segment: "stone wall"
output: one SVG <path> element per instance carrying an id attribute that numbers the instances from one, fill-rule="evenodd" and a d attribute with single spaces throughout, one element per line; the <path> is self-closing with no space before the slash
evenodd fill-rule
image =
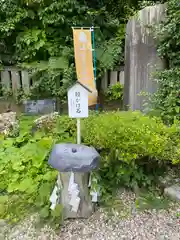
<path id="1" fill-rule="evenodd" d="M 159 23 L 164 18 L 165 14 L 165 5 L 161 4 L 153 6 L 147 7 L 142 10 L 128 22 L 126 30 L 125 55 L 125 61 L 124 100 L 124 105 L 129 107 L 133 110 L 143 110 L 144 97 L 138 95 L 142 92 L 154 93 L 157 89 L 157 83 L 154 81 L 153 74 L 157 69 L 164 69 L 164 61 L 158 57 L 156 48 L 156 44 L 153 37 L 152 30 L 153 25 Z"/>
<path id="2" fill-rule="evenodd" d="M 8 112 L 6 113 L 0 114 L 0 135 L 3 134 L 3 135 L 12 136 L 18 136 L 19 132 L 19 124 L 18 124 L 16 112 Z"/>

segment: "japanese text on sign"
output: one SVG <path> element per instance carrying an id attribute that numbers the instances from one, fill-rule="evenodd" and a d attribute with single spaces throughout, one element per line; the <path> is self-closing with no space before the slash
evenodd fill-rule
<path id="1" fill-rule="evenodd" d="M 80 96 L 80 92 L 75 92 L 76 104 L 76 113 L 81 113 L 81 107 L 80 100 L 81 102 Z"/>

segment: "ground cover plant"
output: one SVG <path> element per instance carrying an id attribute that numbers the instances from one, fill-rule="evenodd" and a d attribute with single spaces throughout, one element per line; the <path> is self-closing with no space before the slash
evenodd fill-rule
<path id="1" fill-rule="evenodd" d="M 102 198 L 107 199 L 118 188 L 122 186 L 134 189 L 137 187 L 150 187 L 157 182 L 158 177 L 166 173 L 167 167 L 173 164 L 179 164 L 180 158 L 180 144 L 179 139 L 180 131 L 178 122 L 174 123 L 171 127 L 167 127 L 159 118 L 151 118 L 139 112 L 110 112 L 106 113 L 96 113 L 90 114 L 89 118 L 82 121 L 82 142 L 87 145 L 95 147 L 101 153 L 101 160 L 99 168 L 95 173 L 98 183 L 101 187 Z M 32 134 L 30 127 L 26 128 L 26 123 L 32 125 L 32 119 L 25 117 L 20 119 L 21 132 L 19 137 L 13 138 L 6 138 L 1 135 L 0 164 L 0 176 L 1 180 L 0 187 L 0 218 L 4 218 L 10 221 L 16 221 L 22 218 L 31 211 L 37 211 L 43 219 L 54 219 L 58 218 L 62 211 L 62 206 L 58 205 L 56 211 L 50 211 L 50 205 L 49 198 L 56 181 L 57 173 L 55 170 L 49 167 L 47 161 L 53 145 L 56 143 L 76 141 L 76 121 L 68 118 L 68 116 L 59 116 L 55 121 L 44 125 L 43 127 Z"/>

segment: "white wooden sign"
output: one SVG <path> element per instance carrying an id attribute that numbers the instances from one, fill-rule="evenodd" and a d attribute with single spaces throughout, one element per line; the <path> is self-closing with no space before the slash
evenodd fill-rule
<path id="1" fill-rule="evenodd" d="M 89 90 L 85 87 L 79 83 L 77 82 L 76 84 L 71 87 L 68 91 L 68 105 L 69 117 L 72 118 L 87 118 L 88 116 L 88 92 Z"/>

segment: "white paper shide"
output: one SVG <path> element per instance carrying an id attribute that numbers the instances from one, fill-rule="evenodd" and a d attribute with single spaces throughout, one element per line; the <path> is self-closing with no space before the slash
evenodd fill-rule
<path id="1" fill-rule="evenodd" d="M 58 180 L 54 188 L 50 197 L 51 206 L 50 207 L 51 210 L 54 210 L 56 206 L 58 198 L 58 187 L 57 186 Z"/>
<path id="2" fill-rule="evenodd" d="M 50 199 L 51 204 L 50 209 L 53 210 L 54 210 L 57 204 L 58 198 L 58 192 L 61 191 L 62 187 L 62 183 L 61 182 L 59 174 L 57 180 L 57 181 L 51 195 L 49 201 Z"/>
<path id="3" fill-rule="evenodd" d="M 71 173 L 70 179 L 69 182 L 68 193 L 69 191 L 70 200 L 69 205 L 71 205 L 72 209 L 71 207 L 71 211 L 78 213 L 77 212 L 79 208 L 80 202 L 79 191 L 78 186 L 79 185 L 75 183 L 74 177 L 74 173 Z"/>

